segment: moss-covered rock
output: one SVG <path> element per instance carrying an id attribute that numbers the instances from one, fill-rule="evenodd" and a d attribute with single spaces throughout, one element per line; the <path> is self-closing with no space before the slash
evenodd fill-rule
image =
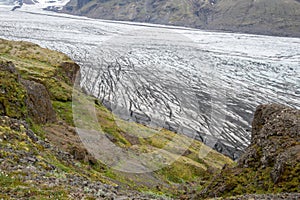
<path id="1" fill-rule="evenodd" d="M 25 88 L 20 82 L 20 77 L 18 73 L 16 71 L 15 67 L 12 62 L 5 62 L 0 60 L 0 114 L 16 118 L 22 118 L 26 117 L 27 113 L 26 101 L 27 97 L 27 93 Z"/>
<path id="2" fill-rule="evenodd" d="M 286 192 L 291 193 L 300 192 L 300 179 L 299 177 L 300 167 L 300 111 L 286 106 L 274 104 L 259 105 L 255 113 L 252 125 L 252 135 L 251 144 L 239 160 L 237 167 L 227 167 L 222 170 L 221 173 L 214 177 L 204 190 L 199 194 L 193 197 L 197 198 L 214 197 L 225 197 L 255 193 L 259 194 L 278 193 Z"/>

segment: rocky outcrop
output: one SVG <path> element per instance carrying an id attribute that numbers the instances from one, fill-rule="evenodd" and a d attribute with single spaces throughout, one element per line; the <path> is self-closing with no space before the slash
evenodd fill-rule
<path id="1" fill-rule="evenodd" d="M 41 123 L 42 124 L 54 122 L 56 119 L 56 115 L 51 103 L 50 98 L 50 97 L 47 90 L 44 85 L 41 84 L 33 81 L 27 80 L 21 80 L 22 83 L 26 89 L 27 92 L 27 96 L 26 103 L 28 111 L 28 115 L 37 123 Z"/>
<path id="2" fill-rule="evenodd" d="M 300 111 L 285 106 L 274 104 L 262 105 L 257 108 L 252 125 L 252 137 L 250 146 L 239 160 L 239 167 L 246 167 L 261 168 L 272 167 L 271 177 L 274 182 L 277 183 L 282 175 L 287 164 L 295 165 L 295 162 L 300 162 Z"/>
<path id="3" fill-rule="evenodd" d="M 0 70 L 2 71 L 6 71 L 10 73 L 16 74 L 17 72 L 15 67 L 13 63 L 9 61 L 8 62 L 0 61 Z"/>
<path id="4" fill-rule="evenodd" d="M 61 70 L 69 80 L 71 85 L 73 85 L 75 83 L 76 79 L 77 78 L 79 82 L 80 78 L 80 66 L 77 64 L 73 62 L 64 62 L 62 63 L 61 64 Z"/>
<path id="5" fill-rule="evenodd" d="M 0 64 L 1 76 L 1 91 L 0 102 L 1 114 L 11 117 L 20 118 L 31 117 L 34 122 L 42 124 L 49 122 L 55 122 L 56 118 L 55 112 L 52 106 L 48 92 L 44 85 L 41 84 L 34 81 L 24 80 L 17 71 L 13 63 L 11 62 L 3 62 L 3 60 Z"/>
<path id="6" fill-rule="evenodd" d="M 197 198 L 221 196 L 225 197 L 239 195 L 247 193 L 270 193 L 293 192 L 300 192 L 300 182 L 299 178 L 300 164 L 300 111 L 286 106 L 275 104 L 264 105 L 258 106 L 254 116 L 252 127 L 252 137 L 250 145 L 239 160 L 237 166 L 232 168 L 225 166 L 221 173 L 215 176 L 207 187 L 201 193 L 197 195 Z"/>
<path id="7" fill-rule="evenodd" d="M 12 62 L 5 59 L 0 59 L 0 80 L 1 86 L 0 91 L 0 115 L 5 115 L 14 118 L 21 119 L 30 118 L 34 123 L 41 124 L 51 123 L 56 121 L 56 112 L 51 101 L 70 101 L 72 98 L 72 87 L 76 80 L 80 82 L 80 67 L 64 55 L 52 52 L 46 49 L 39 48 L 39 53 L 35 53 L 32 49 L 36 49 L 38 47 L 32 43 L 20 42 L 20 45 L 24 46 L 24 49 L 28 50 L 27 53 L 20 51 L 19 46 L 1 39 L 0 44 L 7 44 L 6 47 L 0 53 L 9 53 L 22 59 L 27 57 L 28 61 L 25 66 L 21 65 L 18 61 L 14 60 Z M 30 62 L 32 58 L 39 60 L 44 63 Z M 48 67 L 40 67 L 46 64 Z M 16 56 L 15 49 L 18 53 Z"/>

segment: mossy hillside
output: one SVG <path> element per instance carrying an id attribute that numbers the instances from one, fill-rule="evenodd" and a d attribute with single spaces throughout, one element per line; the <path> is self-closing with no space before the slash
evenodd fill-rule
<path id="1" fill-rule="evenodd" d="M 179 194 L 183 191 L 179 191 L 178 184 L 185 184 L 191 182 L 204 181 L 208 180 L 210 176 L 221 169 L 224 164 L 233 165 L 233 161 L 227 157 L 215 151 L 198 141 L 189 138 L 183 135 L 179 135 L 165 129 L 155 129 L 133 122 L 125 121 L 114 115 L 97 101 L 91 97 L 85 98 L 83 97 L 79 99 L 86 104 L 91 103 L 96 103 L 91 107 L 95 108 L 95 115 L 97 119 L 92 118 L 89 107 L 83 109 L 79 111 L 82 115 L 80 115 L 80 119 L 84 121 L 81 125 L 87 129 L 94 128 L 103 130 L 105 133 L 110 135 L 110 140 L 120 147 L 136 152 L 137 154 L 146 153 L 151 153 L 158 149 L 164 149 L 160 156 L 164 159 L 174 158 L 174 162 L 165 168 L 160 169 L 149 175 L 147 180 L 140 176 L 133 176 L 115 171 L 110 171 L 109 174 L 112 178 L 118 177 L 119 181 L 126 183 L 137 189 L 145 189 L 145 185 L 157 191 L 157 185 L 160 189 L 156 192 L 162 191 L 169 193 L 174 193 L 174 187 L 176 187 L 176 194 Z M 97 127 L 93 127 L 92 123 L 83 123 L 86 122 L 91 122 L 96 120 L 99 123 Z M 150 185 L 151 179 L 155 179 Z M 146 137 L 150 135 L 152 137 Z"/>
<path id="2" fill-rule="evenodd" d="M 21 78 L 35 81 L 44 85 L 47 89 L 51 98 L 53 107 L 57 116 L 57 121 L 52 124 L 39 125 L 34 123 L 30 118 L 25 119 L 31 124 L 31 128 L 39 135 L 43 138 L 51 138 L 49 127 L 58 131 L 70 129 L 74 125 L 72 109 L 74 105 L 72 98 L 73 86 L 69 76 L 66 75 L 65 70 L 62 63 L 74 63 L 68 57 L 61 53 L 42 48 L 36 45 L 26 42 L 15 42 L 4 40 L 0 40 L 0 60 L 13 62 L 20 74 Z M 126 185 L 137 190 L 153 192 L 160 194 L 166 193 L 174 195 L 181 194 L 176 191 L 178 187 L 178 183 L 183 184 L 206 177 L 221 169 L 224 164 L 230 164 L 234 163 L 228 158 L 216 152 L 197 141 L 193 141 L 187 149 L 185 154 L 168 167 L 146 175 L 137 176 L 123 173 L 107 168 L 99 162 L 94 162 L 90 163 L 85 160 L 81 160 L 78 165 L 90 166 L 90 171 L 77 171 L 79 176 L 88 177 L 93 177 L 102 181 L 105 176 L 121 185 Z M 97 123 L 106 134 L 110 135 L 110 139 L 117 145 L 125 149 L 129 149 L 138 152 L 150 152 L 155 149 L 165 147 L 164 157 L 176 157 L 181 154 L 181 149 L 177 146 L 173 144 L 166 146 L 176 135 L 181 141 L 189 140 L 187 137 L 178 135 L 165 129 L 155 130 L 139 124 L 122 120 L 115 116 L 93 97 L 85 97 L 90 101 L 94 102 L 94 106 L 97 118 Z M 50 152 L 44 154 L 44 159 L 50 162 L 64 173 L 69 173 L 77 170 L 53 156 Z M 80 117 L 86 122 L 92 121 L 89 110 L 83 110 Z M 210 153 L 203 158 L 199 158 L 199 149 L 204 149 Z M 22 102 L 27 95 L 22 93 L 16 95 L 17 101 Z M 156 133 L 151 137 L 147 137 L 143 138 L 139 137 L 142 132 L 144 135 Z M 93 123 L 86 123 L 87 128 L 93 128 Z M 16 79 L 6 79 L 4 75 L 2 79 L 9 82 Z M 58 148 L 70 149 L 62 147 L 58 141 Z M 23 115 L 26 116 L 26 107 L 25 105 Z M 83 144 L 79 144 L 79 148 L 83 148 Z M 10 115 L 8 116 L 16 118 L 18 116 Z M 70 134 L 66 138 L 71 137 L 75 137 Z M 22 85 L 17 85 L 22 90 Z M 79 94 L 78 90 L 74 91 Z M 71 146 L 76 144 L 68 144 Z"/>
<path id="3" fill-rule="evenodd" d="M 212 182 L 205 186 L 210 188 L 211 192 L 217 196 L 228 197 L 249 194 L 266 194 L 289 193 L 293 192 L 296 193 L 300 191 L 299 184 L 299 180 L 300 164 L 298 163 L 293 165 L 288 165 L 284 170 L 281 182 L 277 183 L 274 183 L 270 175 L 272 168 L 270 167 L 263 169 L 243 168 L 228 168 L 222 171 L 220 174 L 216 175 Z M 201 196 L 202 198 L 206 196 Z"/>
<path id="4" fill-rule="evenodd" d="M 25 88 L 19 83 L 19 79 L 18 75 L 10 73 L 6 71 L 1 71 L 0 69 L 0 88 L 1 92 L 0 101 L 0 106 L 4 107 L 0 111 L 0 115 L 5 115 L 10 116 L 16 118 L 24 118 L 27 114 L 27 109 L 25 103 L 27 93 L 26 92 Z M 0 65 L 4 64 L 0 59 Z"/>
<path id="5" fill-rule="evenodd" d="M 6 117 L 0 117 L 0 158 L 2 161 L 0 168 L 0 182 L 1 192 L 0 197 L 5 199 L 15 197 L 19 198 L 42 199 L 46 198 L 69 199 L 72 191 L 79 190 L 80 188 L 66 184 L 66 181 L 72 177 L 82 177 L 87 180 L 94 181 L 99 181 L 110 184 L 114 184 L 111 181 L 104 177 L 101 173 L 87 165 L 71 159 L 68 154 L 64 154 L 56 148 L 40 140 L 39 142 L 35 141 L 35 136 L 30 131 L 25 123 Z M 51 180 L 56 180 L 57 184 L 46 184 Z M 39 182 L 45 183 L 41 185 Z M 34 181 L 36 179 L 39 181 Z"/>
<path id="6" fill-rule="evenodd" d="M 33 80 L 37 82 L 42 83 L 48 90 L 52 100 L 65 101 L 71 101 L 72 95 L 72 84 L 64 72 L 62 65 L 64 63 L 75 63 L 64 54 L 54 51 L 48 49 L 42 48 L 37 45 L 27 42 L 16 42 L 0 39 L 0 58 L 4 61 L 12 61 L 16 67 L 22 78 L 29 80 Z"/>
<path id="7" fill-rule="evenodd" d="M 26 90 L 20 82 L 20 79 L 32 80 L 45 85 L 51 97 L 58 119 L 66 122 L 72 124 L 72 118 L 65 119 L 65 112 L 60 110 L 59 104 L 66 104 L 71 105 L 71 98 L 72 84 L 68 77 L 64 74 L 64 70 L 61 67 L 61 62 L 73 62 L 66 56 L 58 52 L 48 50 L 27 42 L 14 42 L 0 39 L 0 44 L 1 48 L 0 59 L 3 65 L 12 62 L 18 71 L 15 74 L 8 71 L 1 71 L 1 90 L 3 90 L 0 97 L 1 103 L 5 104 L 5 110 L 1 110 L 1 115 L 5 115 L 14 118 L 26 120 L 34 131 L 43 140 L 47 137 L 47 133 L 44 129 L 45 125 L 37 124 L 28 116 L 25 102 L 27 97 Z M 47 171 L 47 176 L 51 177 L 59 175 L 60 173 L 75 174 L 82 177 L 86 177 L 91 180 L 95 180 L 112 184 L 115 184 L 104 177 L 103 166 L 101 163 L 97 162 L 91 166 L 87 163 L 81 162 L 72 163 L 72 159 L 69 159 L 70 163 L 63 159 L 56 156 L 53 150 L 44 151 L 43 146 L 39 145 L 24 136 L 24 132 L 20 133 L 17 131 L 10 130 L 10 126 L 1 126 L 1 134 L 5 139 L 1 140 L 1 159 L 17 166 L 22 156 L 22 150 L 34 157 L 39 157 L 39 161 L 34 164 L 39 167 Z M 56 189 L 44 187 L 39 187 L 39 185 L 29 186 L 25 188 L 18 183 L 18 179 L 14 180 L 14 173 L 5 172 L 12 183 L 11 188 L 3 188 L 2 193 L 12 194 L 16 190 L 21 192 L 16 192 L 16 196 L 26 198 L 26 191 L 31 191 L 31 196 L 35 196 L 39 199 L 39 194 L 54 198 L 58 196 L 48 195 L 57 193 L 69 194 L 74 189 L 62 186 Z M 15 149 L 16 153 L 12 153 L 8 150 L 4 150 L 6 147 Z M 53 167 L 57 170 L 53 173 Z M 63 198 L 65 196 L 60 196 L 59 199 Z M 35 191 L 40 189 L 40 193 Z M 16 137 L 14 140 L 12 136 Z"/>

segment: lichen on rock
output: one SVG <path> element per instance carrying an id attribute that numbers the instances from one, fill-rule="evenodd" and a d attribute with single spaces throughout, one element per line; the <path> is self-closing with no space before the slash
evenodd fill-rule
<path id="1" fill-rule="evenodd" d="M 250 146 L 239 160 L 239 166 L 244 167 L 255 166 L 265 167 L 272 166 L 276 165 L 276 168 L 281 169 L 283 164 L 293 157 L 294 157 L 294 153 L 297 153 L 296 147 L 299 147 L 300 137 L 300 111 L 286 106 L 275 104 L 271 104 L 267 105 L 259 105 L 255 113 L 254 118 L 252 125 L 252 137 Z M 276 183 L 275 179 L 278 180 L 278 177 L 273 179 Z M 299 157 L 300 155 L 300 151 L 298 151 Z"/>

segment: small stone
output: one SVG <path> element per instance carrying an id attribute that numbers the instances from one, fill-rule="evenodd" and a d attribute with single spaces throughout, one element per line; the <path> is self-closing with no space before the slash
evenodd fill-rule
<path id="1" fill-rule="evenodd" d="M 88 182 L 87 181 L 83 181 L 83 185 L 86 186 L 88 185 Z"/>

